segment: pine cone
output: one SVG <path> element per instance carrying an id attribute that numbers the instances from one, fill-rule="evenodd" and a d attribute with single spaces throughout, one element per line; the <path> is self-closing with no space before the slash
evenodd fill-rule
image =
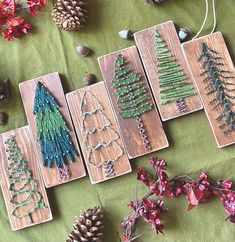
<path id="1" fill-rule="evenodd" d="M 98 207 L 94 207 L 93 209 L 89 209 L 85 212 L 82 212 L 80 216 L 76 219 L 74 224 L 73 225 L 73 229 L 68 236 L 68 238 L 65 242 L 102 242 L 103 238 L 103 233 L 102 231 L 104 226 L 103 225 L 103 211 Z"/>
<path id="2" fill-rule="evenodd" d="M 164 0 L 146 0 L 144 1 L 148 4 L 158 4 L 162 2 Z"/>
<path id="3" fill-rule="evenodd" d="M 58 26 L 60 28 L 68 31 L 72 31 L 77 30 L 84 26 L 84 25 L 87 21 L 87 10 L 84 8 L 87 4 L 86 0 L 57 0 L 57 1 L 53 8 L 52 15 L 53 19 Z"/>

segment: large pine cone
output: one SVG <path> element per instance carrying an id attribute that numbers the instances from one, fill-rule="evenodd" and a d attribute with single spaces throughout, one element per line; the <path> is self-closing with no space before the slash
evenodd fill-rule
<path id="1" fill-rule="evenodd" d="M 94 207 L 93 209 L 89 209 L 85 212 L 82 212 L 80 216 L 78 217 L 73 225 L 73 229 L 71 233 L 68 236 L 68 240 L 67 238 L 66 242 L 102 242 L 103 238 L 103 233 L 102 231 L 104 227 L 103 224 L 103 214 L 102 210 L 98 207 Z"/>
<path id="2" fill-rule="evenodd" d="M 62 29 L 69 31 L 72 31 L 77 30 L 84 26 L 84 25 L 87 21 L 87 9 L 86 11 L 85 7 L 87 4 L 86 0 L 57 0 L 57 1 L 53 8 L 52 15 L 53 19 L 58 26 Z"/>

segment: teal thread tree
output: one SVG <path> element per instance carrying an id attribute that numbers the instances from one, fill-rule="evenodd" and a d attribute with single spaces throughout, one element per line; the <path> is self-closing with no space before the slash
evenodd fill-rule
<path id="1" fill-rule="evenodd" d="M 184 100 L 187 96 L 188 97 L 195 95 L 196 93 L 190 82 L 187 81 L 187 78 L 182 69 L 170 52 L 164 40 L 160 36 L 156 29 L 154 32 L 154 40 L 156 53 L 156 65 L 159 76 L 158 75 L 160 92 L 161 104 L 167 104 L 173 102 L 175 102 L 178 109 L 181 114 L 187 110 Z"/>
<path id="2" fill-rule="evenodd" d="M 72 162 L 73 158 L 77 156 L 77 153 L 72 143 L 69 131 L 63 118 L 59 110 L 59 107 L 54 98 L 49 92 L 42 84 L 43 83 L 38 82 L 36 86 L 34 101 L 33 113 L 36 115 L 36 131 L 37 139 L 40 145 L 43 163 L 43 166 L 46 166 L 50 168 L 53 162 L 59 170 L 59 175 L 61 179 L 69 179 L 69 174 L 68 168 L 64 162 L 67 160 Z"/>
<path id="3" fill-rule="evenodd" d="M 8 160 L 9 184 L 9 190 L 12 194 L 10 201 L 11 204 L 13 204 L 13 209 L 11 213 L 14 217 L 19 218 L 19 219 L 24 217 L 29 216 L 30 223 L 34 223 L 31 215 L 38 207 L 44 208 L 48 208 L 43 201 L 42 196 L 37 189 L 37 184 L 32 175 L 30 170 L 28 169 L 27 162 L 24 158 L 17 144 L 14 136 L 10 135 L 5 142 L 6 148 L 6 152 L 8 153 L 7 162 Z"/>
<path id="4" fill-rule="evenodd" d="M 114 71 L 114 78 L 112 82 L 112 87 L 115 91 L 115 95 L 117 98 L 117 102 L 120 116 L 125 119 L 127 118 L 131 118 L 135 117 L 141 138 L 142 138 L 145 149 L 149 149 L 151 148 L 142 119 L 141 118 L 141 114 L 145 113 L 151 110 L 153 105 L 149 101 L 150 99 L 144 86 L 141 80 L 141 74 L 134 72 L 133 73 L 129 67 L 125 66 L 127 62 L 125 58 L 120 54 L 116 57 L 114 65 L 116 68 Z"/>

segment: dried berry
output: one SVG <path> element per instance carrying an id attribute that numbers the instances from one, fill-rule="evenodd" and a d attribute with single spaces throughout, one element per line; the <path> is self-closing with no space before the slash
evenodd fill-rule
<path id="1" fill-rule="evenodd" d="M 88 73 L 88 75 L 87 73 L 83 79 L 83 82 L 87 85 L 91 85 L 95 83 L 96 83 L 96 76 L 93 74 Z"/>
<path id="2" fill-rule="evenodd" d="M 77 53 L 84 57 L 88 56 L 90 52 L 90 49 L 88 47 L 78 44 L 80 45 L 77 45 L 76 49 Z"/>
<path id="3" fill-rule="evenodd" d="M 0 112 L 0 125 L 5 125 L 6 124 L 8 119 L 8 115 L 5 113 L 4 112 Z"/>

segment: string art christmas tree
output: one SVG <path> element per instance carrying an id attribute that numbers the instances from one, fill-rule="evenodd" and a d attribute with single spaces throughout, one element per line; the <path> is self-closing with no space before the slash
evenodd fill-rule
<path id="1" fill-rule="evenodd" d="M 158 78 L 159 80 L 160 96 L 162 105 L 170 103 L 175 102 L 178 109 L 180 113 L 186 112 L 187 110 L 186 103 L 185 105 L 184 98 L 192 96 L 196 94 L 196 93 L 193 89 L 190 82 L 187 81 L 187 78 L 182 69 L 170 52 L 164 40 L 160 36 L 156 29 L 154 32 L 154 40 L 155 46 L 156 64 L 157 70 L 159 74 Z"/>
<path id="2" fill-rule="evenodd" d="M 141 138 L 142 138 L 145 149 L 151 149 L 150 142 L 146 134 L 146 130 L 144 126 L 143 122 L 141 118 L 141 114 L 145 113 L 151 110 L 153 105 L 148 100 L 150 99 L 145 88 L 141 79 L 141 74 L 134 72 L 132 72 L 130 68 L 124 65 L 128 62 L 125 59 L 120 53 L 116 58 L 114 65 L 117 69 L 114 70 L 114 77 L 113 81 L 112 88 L 115 89 L 115 94 L 117 98 L 118 107 L 120 110 L 119 114 L 123 119 L 135 117 L 136 119 L 137 127 L 139 130 Z"/>
<path id="3" fill-rule="evenodd" d="M 220 56 L 218 52 L 210 48 L 209 48 L 207 44 L 203 42 L 201 45 L 201 53 L 198 61 L 201 62 L 203 71 L 200 75 L 204 77 L 203 81 L 206 85 L 205 88 L 207 92 L 207 95 L 212 95 L 212 99 L 208 104 L 214 104 L 212 110 L 218 110 L 219 114 L 215 120 L 221 121 L 222 119 L 222 124 L 218 127 L 225 133 L 235 129 L 235 114 L 234 110 L 235 102 L 233 101 L 235 98 L 234 92 L 235 88 L 231 86 L 235 86 L 234 82 L 229 81 L 229 79 L 235 79 L 235 76 L 232 76 L 230 71 L 224 70 L 223 69 L 224 64 L 221 61 L 222 57 Z"/>
<path id="4" fill-rule="evenodd" d="M 103 167 L 104 171 L 106 177 L 110 177 L 115 176 L 115 170 L 114 165 L 117 160 L 121 157 L 123 153 L 122 149 L 117 142 L 119 138 L 118 134 L 113 130 L 112 125 L 110 121 L 107 117 L 104 112 L 104 108 L 95 96 L 90 92 L 86 91 L 82 98 L 80 112 L 82 116 L 82 131 L 85 138 L 84 144 L 84 148 L 88 151 L 87 160 L 90 165 L 97 168 Z"/>
<path id="5" fill-rule="evenodd" d="M 28 216 L 30 223 L 34 223 L 31 215 L 38 207 L 44 208 L 48 208 L 43 201 L 42 196 L 37 189 L 37 184 L 32 176 L 31 172 L 28 168 L 27 163 L 22 154 L 17 144 L 14 136 L 10 135 L 5 142 L 6 147 L 6 151 L 8 154 L 7 161 L 8 159 L 8 165 L 9 179 L 10 183 L 8 188 L 12 195 L 10 201 L 13 205 L 12 215 L 17 218 L 22 218 Z"/>
<path id="6" fill-rule="evenodd" d="M 59 110 L 59 107 L 54 98 L 49 92 L 42 84 L 43 83 L 38 82 L 36 86 L 34 101 L 33 113 L 36 115 L 36 131 L 37 139 L 40 145 L 43 163 L 43 166 L 51 167 L 53 162 L 58 169 L 59 175 L 61 179 L 69 179 L 70 175 L 68 168 L 65 162 L 67 160 L 72 162 L 73 158 L 77 156 L 77 153 L 72 143 L 68 128 Z"/>

